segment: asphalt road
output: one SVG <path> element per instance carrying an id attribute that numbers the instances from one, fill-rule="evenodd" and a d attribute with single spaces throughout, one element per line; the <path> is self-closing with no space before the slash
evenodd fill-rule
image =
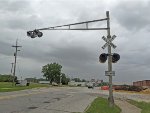
<path id="1" fill-rule="evenodd" d="M 86 93 L 87 88 L 83 88 L 85 89 L 83 91 L 82 88 L 78 88 L 64 87 L 60 88 L 56 87 L 58 88 L 44 88 L 20 91 L 10 92 L 4 93 L 0 93 L 0 113 L 68 113 L 79 112 L 83 112 L 90 103 L 94 100 L 96 96 L 90 95 L 87 91 Z"/>
<path id="2" fill-rule="evenodd" d="M 103 91 L 98 89 L 100 88 L 89 89 L 86 87 L 53 87 L 49 88 L 45 88 L 33 89 L 19 91 L 11 92 L 0 93 L 0 113 L 67 113 L 80 112 L 82 113 L 93 100 L 98 96 L 102 96 L 108 98 L 108 91 Z M 114 92 L 114 97 L 116 100 L 120 99 L 123 101 L 127 99 L 131 99 L 135 100 L 142 101 L 150 102 L 150 95 L 137 94 L 131 93 L 126 93 Z"/>

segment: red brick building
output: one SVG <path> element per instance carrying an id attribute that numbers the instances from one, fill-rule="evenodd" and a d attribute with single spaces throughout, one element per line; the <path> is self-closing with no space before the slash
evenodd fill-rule
<path id="1" fill-rule="evenodd" d="M 133 85 L 136 86 L 141 86 L 145 88 L 150 88 L 150 80 L 142 80 L 144 81 L 139 81 L 133 82 Z"/>

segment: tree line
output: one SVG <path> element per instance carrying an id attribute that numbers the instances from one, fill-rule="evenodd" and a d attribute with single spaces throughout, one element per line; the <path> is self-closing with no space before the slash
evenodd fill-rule
<path id="1" fill-rule="evenodd" d="M 39 83 L 37 82 L 42 81 L 46 80 L 50 82 L 51 85 L 53 82 L 54 82 L 58 84 L 61 83 L 64 85 L 67 85 L 70 80 L 70 78 L 65 75 L 67 74 L 63 73 L 62 72 L 62 66 L 59 64 L 55 62 L 53 63 L 47 64 L 42 67 L 42 71 L 41 72 L 43 73 L 43 77 L 45 77 L 45 79 L 41 78 L 40 79 L 32 78 L 26 78 L 27 81 Z M 4 75 L 0 74 L 0 82 L 12 82 L 13 80 L 13 78 L 14 76 L 5 74 Z M 76 82 L 84 82 L 87 80 L 82 79 L 82 80 L 78 78 L 73 78 L 75 79 L 71 79 L 74 80 Z M 15 83 L 16 81 L 17 83 L 17 78 L 15 75 Z"/>
<path id="2" fill-rule="evenodd" d="M 12 82 L 14 77 L 15 76 L 4 74 L 0 74 L 0 82 Z M 14 80 L 17 81 L 17 78 L 16 75 Z"/>

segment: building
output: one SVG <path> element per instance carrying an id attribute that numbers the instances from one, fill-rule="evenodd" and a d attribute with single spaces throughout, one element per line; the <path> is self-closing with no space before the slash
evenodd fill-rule
<path id="1" fill-rule="evenodd" d="M 67 85 L 72 86 L 86 86 L 86 82 L 79 82 L 71 81 L 67 83 L 69 84 Z"/>
<path id="2" fill-rule="evenodd" d="M 144 88 L 150 88 L 150 80 L 142 80 L 144 81 L 139 81 L 133 82 L 133 86 L 140 86 Z"/>
<path id="3" fill-rule="evenodd" d="M 40 84 L 50 84 L 50 81 L 39 81 Z"/>

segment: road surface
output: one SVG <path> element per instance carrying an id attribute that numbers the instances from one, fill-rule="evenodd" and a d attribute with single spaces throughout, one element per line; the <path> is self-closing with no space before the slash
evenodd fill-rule
<path id="1" fill-rule="evenodd" d="M 0 113 L 68 113 L 79 112 L 83 112 L 97 96 L 102 96 L 108 98 L 108 91 L 103 91 L 98 89 L 100 88 L 89 89 L 86 87 L 51 87 L 49 88 L 41 88 L 25 90 L 20 91 L 10 92 L 0 93 Z M 128 99 L 132 99 L 134 100 L 150 102 L 150 95 L 146 95 L 130 93 L 126 93 L 114 92 L 114 98 L 120 100 L 119 102 L 123 101 L 122 105 L 125 105 L 124 100 Z"/>
<path id="2" fill-rule="evenodd" d="M 29 90 L 10 92 L 4 93 L 0 93 L 0 113 L 66 113 L 79 112 L 83 112 L 86 108 L 95 98 L 95 96 L 90 95 L 87 93 L 81 90 L 82 88 L 61 87 L 60 88 L 56 87 L 58 88 L 42 88 Z"/>

